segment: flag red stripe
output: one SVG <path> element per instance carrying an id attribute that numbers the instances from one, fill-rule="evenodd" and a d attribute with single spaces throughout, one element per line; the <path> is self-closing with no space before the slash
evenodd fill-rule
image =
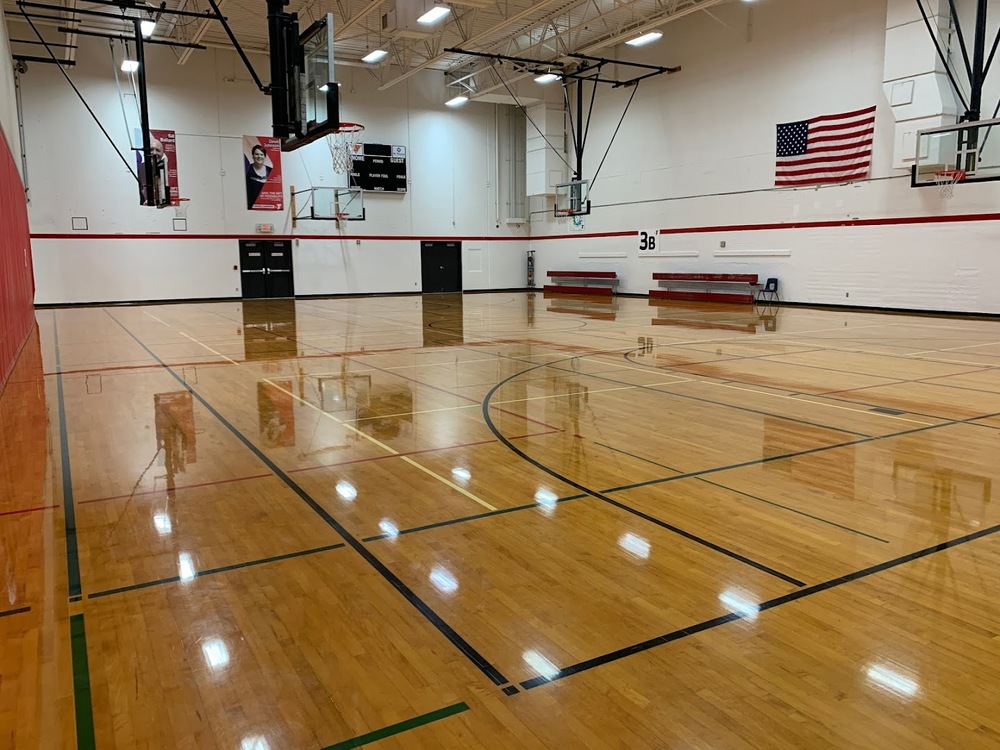
<path id="1" fill-rule="evenodd" d="M 851 130 L 868 127 L 874 127 L 875 117 L 871 117 L 863 119 L 840 123 L 834 125 L 829 125 L 818 127 L 808 126 L 808 133 L 811 135 L 815 133 L 823 133 L 844 130 Z"/>
<path id="2" fill-rule="evenodd" d="M 838 154 L 850 150 L 864 147 L 870 149 L 873 142 L 872 137 L 868 137 L 864 140 L 860 141 L 850 141 L 846 143 L 838 145 L 820 145 L 813 148 L 808 148 L 806 153 L 812 155 L 817 156 L 825 153 Z M 800 157 L 780 157 L 781 159 L 794 158 Z"/>
<path id="3" fill-rule="evenodd" d="M 863 116 L 861 115 L 872 114 L 876 112 L 876 106 L 872 106 L 870 107 L 854 111 L 840 114 L 820 116 L 808 120 L 809 124 L 824 122 L 840 119 L 844 119 Z"/>
<path id="4" fill-rule="evenodd" d="M 801 176 L 838 172 L 852 172 L 863 168 L 866 172 L 870 164 L 870 157 L 867 155 L 858 158 L 863 160 L 855 164 L 820 166 L 813 166 L 803 169 L 784 169 L 776 170 L 776 177 Z"/>
<path id="5" fill-rule="evenodd" d="M 804 179 L 786 180 L 776 180 L 775 187 L 800 186 L 822 184 L 842 183 L 862 179 L 867 175 L 867 170 L 842 176 Z"/>
<path id="6" fill-rule="evenodd" d="M 854 138 L 866 138 L 874 135 L 874 128 L 871 127 L 851 133 L 813 138 L 811 134 L 808 139 L 809 147 L 819 143 L 828 143 L 832 142 L 850 140 Z"/>
<path id="7" fill-rule="evenodd" d="M 855 153 L 834 155 L 832 156 L 820 156 L 813 158 L 783 158 L 778 161 L 777 168 L 780 169 L 791 167 L 803 166 L 811 164 L 835 164 L 843 162 L 855 161 L 862 158 L 866 159 L 870 158 L 870 152 L 868 149 L 860 150 L 855 148 Z"/>

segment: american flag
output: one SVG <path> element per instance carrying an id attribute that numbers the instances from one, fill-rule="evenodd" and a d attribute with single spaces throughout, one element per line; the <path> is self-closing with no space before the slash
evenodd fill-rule
<path id="1" fill-rule="evenodd" d="M 872 148 L 876 106 L 860 110 L 817 117 L 807 120 L 777 125 L 777 144 L 775 186 L 793 186 L 845 182 L 864 178 L 869 172 Z"/>

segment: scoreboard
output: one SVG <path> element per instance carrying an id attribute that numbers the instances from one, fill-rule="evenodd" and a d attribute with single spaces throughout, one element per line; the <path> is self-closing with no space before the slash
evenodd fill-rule
<path id="1" fill-rule="evenodd" d="M 366 191 L 391 192 L 403 193 L 407 191 L 406 146 L 365 143 L 353 145 L 351 153 L 350 186 L 360 188 Z"/>

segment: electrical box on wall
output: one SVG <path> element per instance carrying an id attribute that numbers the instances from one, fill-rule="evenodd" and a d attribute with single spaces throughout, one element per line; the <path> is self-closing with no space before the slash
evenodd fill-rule
<path id="1" fill-rule="evenodd" d="M 255 225 L 256 232 L 262 234 L 274 234 L 274 224 L 270 223 L 260 223 Z"/>

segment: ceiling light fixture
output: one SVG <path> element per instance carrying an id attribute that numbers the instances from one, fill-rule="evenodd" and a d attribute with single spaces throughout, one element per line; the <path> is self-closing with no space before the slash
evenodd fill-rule
<path id="1" fill-rule="evenodd" d="M 432 7 L 422 15 L 417 18 L 417 23 L 425 25 L 431 25 L 438 22 L 448 15 L 451 11 L 450 7 L 438 4 Z"/>
<path id="2" fill-rule="evenodd" d="M 139 68 L 139 62 L 134 60 L 128 59 L 122 60 L 121 69 L 123 72 L 130 73 L 136 72 Z"/>
<path id="3" fill-rule="evenodd" d="M 632 39 L 625 42 L 625 44 L 632 46 L 642 46 L 658 40 L 662 37 L 662 32 L 658 31 L 652 31 Z"/>
<path id="4" fill-rule="evenodd" d="M 539 76 L 534 79 L 536 83 L 543 84 L 547 84 L 558 80 L 562 77 L 553 73 L 546 73 Z"/>
<path id="5" fill-rule="evenodd" d="M 445 102 L 445 105 L 451 107 L 457 107 L 462 105 L 469 101 L 468 97 L 463 95 L 459 95 Z"/>
<path id="6" fill-rule="evenodd" d="M 388 54 L 387 50 L 377 49 L 362 57 L 362 62 L 373 64 L 377 63 L 384 59 Z"/>
<path id="7" fill-rule="evenodd" d="M 150 38 L 154 33 L 156 26 L 156 21 L 151 19 L 147 20 L 140 20 L 140 27 L 142 38 Z"/>

